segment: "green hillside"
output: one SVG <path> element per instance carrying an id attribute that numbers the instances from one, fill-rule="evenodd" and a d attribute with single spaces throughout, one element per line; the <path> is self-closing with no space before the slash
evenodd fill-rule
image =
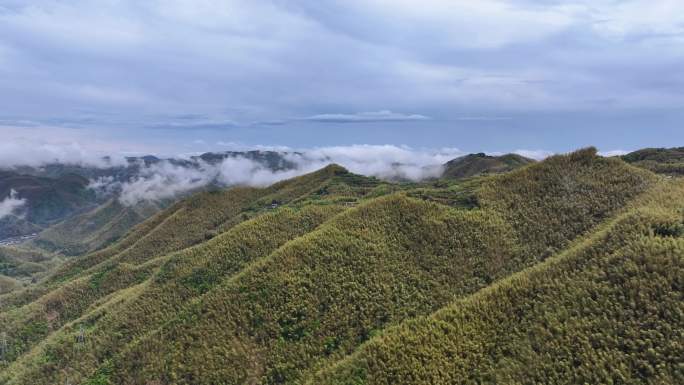
<path id="1" fill-rule="evenodd" d="M 44 226 L 61 220 L 82 210 L 92 208 L 95 204 L 95 193 L 87 188 L 89 182 L 86 178 L 73 174 L 68 174 L 55 178 L 40 177 L 13 172 L 0 170 L 0 200 L 5 199 L 13 190 L 18 197 L 25 200 L 25 205 L 21 207 L 21 212 L 14 221 L 7 222 L 7 220 L 0 221 L 0 239 L 13 236 L 33 233 Z"/>
<path id="2" fill-rule="evenodd" d="M 625 161 L 657 173 L 673 176 L 684 176 L 684 146 L 677 148 L 648 148 L 632 152 L 621 157 Z"/>
<path id="3" fill-rule="evenodd" d="M 102 249 L 68 261 L 36 285 L 0 296 L 0 323 L 7 342 L 0 364 L 0 384 L 197 384 L 362 383 L 561 382 L 615 382 L 645 381 L 678 382 L 682 321 L 681 242 L 684 200 L 683 186 L 616 159 L 601 158 L 593 148 L 561 155 L 503 174 L 456 180 L 393 184 L 353 174 L 336 165 L 262 189 L 244 187 L 198 193 L 167 208 L 134 227 L 127 235 Z M 88 224 L 74 222 L 72 234 L 87 233 Z"/>
<path id="4" fill-rule="evenodd" d="M 44 230 L 30 243 L 37 248 L 70 256 L 82 255 L 105 247 L 122 237 L 135 225 L 150 217 L 160 209 L 159 204 L 153 202 L 143 201 L 132 207 L 124 206 L 116 198 L 111 200 L 87 212 L 67 219 Z"/>
<path id="5" fill-rule="evenodd" d="M 50 272 L 57 268 L 70 257 L 89 253 L 106 247 L 126 234 L 134 226 L 160 210 L 159 204 L 150 202 L 142 202 L 132 207 L 123 206 L 116 200 L 110 200 L 104 204 L 97 206 L 93 209 L 80 214 L 76 214 L 43 230 L 32 225 L 27 221 L 21 220 L 32 227 L 19 233 L 23 234 L 41 231 L 32 239 L 10 246 L 0 247 L 0 276 L 15 278 L 24 283 L 42 278 Z M 16 285 L 6 285 L 5 293 L 21 287 Z M 22 220 L 13 216 L 8 216 L 0 219 L 0 223 L 9 219 Z M 22 228 L 15 222 L 12 227 L 16 230 Z M 4 260 L 6 255 L 12 255 L 11 260 Z M 36 255 L 40 256 L 38 261 Z"/>
<path id="6" fill-rule="evenodd" d="M 444 165 L 443 178 L 456 179 L 471 177 L 479 175 L 501 173 L 508 172 L 535 162 L 534 160 L 515 154 L 508 154 L 500 156 L 490 156 L 483 153 L 471 154 L 451 160 Z"/>
<path id="7" fill-rule="evenodd" d="M 547 383 L 562 384 L 588 383 L 633 384 L 653 383 L 670 384 L 684 383 L 684 370 L 681 359 L 684 355 L 684 297 L 684 220 L 681 209 L 684 205 L 684 183 L 660 185 L 629 209 L 571 247 L 546 261 L 454 303 L 429 316 L 408 321 L 386 331 L 363 346 L 352 355 L 318 373 L 310 383 L 323 384 Z"/>
<path id="8" fill-rule="evenodd" d="M 2 282 L 2 288 L 0 288 L 0 294 L 6 294 L 25 287 L 39 278 L 44 276 L 57 267 L 60 262 L 60 258 L 37 249 L 31 249 L 22 247 L 8 246 L 0 246 L 0 279 Z"/>

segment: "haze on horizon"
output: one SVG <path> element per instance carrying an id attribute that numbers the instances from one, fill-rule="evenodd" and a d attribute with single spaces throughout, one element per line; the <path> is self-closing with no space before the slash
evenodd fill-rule
<path id="1" fill-rule="evenodd" d="M 593 144 L 608 153 L 652 146 L 672 146 L 684 143 L 684 3 L 676 0 L 645 1 L 581 0 L 570 1 L 496 0 L 471 1 L 439 0 L 252 1 L 172 0 L 162 1 L 0 0 L 0 150 L 5 158 L 36 153 L 63 154 L 86 152 L 116 154 L 141 153 L 172 154 L 254 148 L 305 149 L 405 148 L 419 152 L 519 151 L 540 156 Z"/>

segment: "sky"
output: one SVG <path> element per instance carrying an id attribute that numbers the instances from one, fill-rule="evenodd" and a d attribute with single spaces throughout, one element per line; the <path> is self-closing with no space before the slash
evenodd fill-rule
<path id="1" fill-rule="evenodd" d="M 234 149 L 266 148 L 283 149 L 382 148 L 386 145 L 418 151 L 501 152 L 515 151 L 541 156 L 594 144 L 607 154 L 647 147 L 684 146 L 684 2 L 680 0 L 507 0 L 299 0 L 163 0 L 51 0 L 0 0 L 0 160 L 16 156 L 39 157 L 41 153 L 177 154 Z"/>

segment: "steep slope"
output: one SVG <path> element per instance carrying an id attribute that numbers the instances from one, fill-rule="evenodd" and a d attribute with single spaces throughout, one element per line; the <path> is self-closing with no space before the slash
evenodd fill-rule
<path id="1" fill-rule="evenodd" d="M 684 219 L 680 210 L 684 205 L 684 184 L 678 183 L 659 187 L 633 208 L 607 224 L 599 231 L 549 260 L 444 308 L 431 316 L 409 321 L 387 331 L 363 346 L 355 354 L 319 373 L 311 383 L 320 384 L 424 384 L 447 383 L 611 383 L 632 384 L 655 383 L 671 384 L 684 382 L 681 358 L 684 354 L 684 317 Z"/>
<path id="2" fill-rule="evenodd" d="M 163 204 L 146 201 L 141 202 L 134 206 L 124 206 L 116 199 L 112 199 L 90 211 L 73 217 L 54 225 L 43 231 L 34 239 L 30 243 L 35 247 L 69 256 L 82 255 L 105 247 L 121 237 L 137 224 L 150 217 L 156 212 L 160 210 Z"/>
<path id="3" fill-rule="evenodd" d="M 514 242 L 507 227 L 494 213 L 458 211 L 398 196 L 377 199 L 341 214 L 308 235 L 288 243 L 272 254 L 206 294 L 171 322 L 131 347 L 121 358 L 115 360 L 117 381 L 130 382 L 158 379 L 166 383 L 198 383 L 259 381 L 269 383 L 296 381 L 308 370 L 350 350 L 389 323 L 431 311 L 457 295 L 483 286 L 508 270 L 515 270 Z M 177 343 L 184 347 L 179 350 L 174 347 Z M 171 345 L 160 341 L 177 341 Z"/>
<path id="4" fill-rule="evenodd" d="M 286 245 L 263 262 L 206 294 L 201 301 L 147 339 L 143 339 L 114 363 L 115 382 L 139 382 L 155 378 L 165 383 L 242 383 L 246 381 L 277 383 L 301 381 L 308 373 L 349 352 L 377 331 L 398 321 L 429 312 L 453 299 L 472 293 L 498 279 L 532 264 L 541 256 L 529 252 L 546 250 L 545 245 L 528 248 L 517 244 L 514 232 L 495 210 L 462 211 L 395 196 L 377 199 L 344 214 L 307 236 Z M 530 174 L 520 173 L 520 183 L 526 186 L 531 197 L 555 195 L 552 202 L 560 202 L 574 194 L 572 190 L 552 188 L 562 175 L 575 177 L 587 193 L 615 195 L 611 199 L 590 205 L 584 223 L 563 233 L 567 242 L 592 226 L 597 218 L 607 215 L 646 188 L 650 179 L 647 174 L 618 162 L 606 161 L 590 150 L 554 158 Z M 639 180 L 617 194 L 607 185 L 587 182 L 589 175 L 602 180 Z M 502 207 L 503 214 L 512 215 L 513 210 L 488 195 L 489 189 L 483 193 L 493 207 Z M 551 204 L 538 208 L 551 218 L 558 206 Z M 511 183 L 502 178 L 491 183 Z M 524 217 L 528 214 L 522 209 L 517 216 Z M 529 238 L 529 243 L 545 238 Z"/>
<path id="5" fill-rule="evenodd" d="M 684 176 L 684 146 L 677 148 L 649 148 L 636 151 L 622 156 L 621 158 L 625 161 L 657 173 L 675 176 Z"/>
<path id="6" fill-rule="evenodd" d="M 450 179 L 460 179 L 485 174 L 490 174 L 507 172 L 535 162 L 534 160 L 515 154 L 508 154 L 500 156 L 490 156 L 483 153 L 471 154 L 451 160 L 444 165 L 444 171 L 442 177 Z"/>
<path id="7" fill-rule="evenodd" d="M 128 344 L 174 318 L 187 303 L 219 284 L 222 280 L 235 274 L 251 261 L 267 255 L 288 240 L 310 231 L 327 218 L 341 210 L 341 206 L 313 205 L 301 210 L 281 209 L 242 223 L 211 240 L 203 244 L 172 255 L 164 261 L 160 270 L 149 280 L 96 302 L 82 318 L 53 334 L 44 347 L 30 354 L 13 366 L 27 371 L 21 375 L 23 383 L 36 383 L 62 377 L 64 372 L 73 373 L 72 378 L 78 379 L 77 373 L 91 373 L 110 358 L 113 351 L 119 351 Z M 86 325 L 88 356 L 82 355 L 80 349 L 74 350 L 71 341 L 80 331 L 81 325 Z M 42 360 L 45 356 L 54 358 L 43 362 L 39 368 L 31 368 L 30 364 L 38 357 Z M 98 285 L 109 285 L 108 278 L 104 275 Z M 254 236 L 268 231 L 269 237 Z"/>
<path id="8" fill-rule="evenodd" d="M 505 175 L 478 179 L 477 183 L 433 185 L 428 189 L 410 184 L 394 186 L 351 174 L 337 165 L 263 189 L 232 189 L 198 194 L 174 205 L 140 225 L 126 237 L 104 250 L 76 259 L 33 290 L 4 297 L 0 318 L 11 344 L 0 382 L 10 384 L 62 383 L 67 379 L 83 383 L 300 383 L 343 358 L 384 329 L 416 317 L 425 316 L 548 257 L 550 248 L 564 248 L 658 182 L 657 176 L 619 161 L 599 158 L 591 148 L 569 155 L 556 157 Z M 430 202 L 435 195 L 454 205 Z"/>
<path id="9" fill-rule="evenodd" d="M 502 213 L 514 227 L 522 242 L 531 254 L 548 256 L 566 246 L 571 239 L 591 229 L 624 205 L 629 199 L 646 190 L 658 180 L 652 173 L 630 166 L 619 160 L 599 157 L 595 148 L 588 148 L 566 155 L 557 155 L 535 165 L 508 174 L 498 175 L 483 183 L 476 196 L 479 205 Z"/>
<path id="10" fill-rule="evenodd" d="M 353 176 L 339 166 L 330 166 L 315 173 L 283 182 L 266 189 L 236 188 L 225 191 L 213 191 L 201 193 L 180 202 L 143 223 L 125 238 L 106 249 L 74 260 L 65 265 L 52 277 L 35 288 L 3 299 L 0 304 L 3 309 L 0 319 L 14 342 L 8 356 L 13 360 L 28 352 L 39 342 L 79 316 L 96 301 L 116 292 L 144 282 L 168 259 L 171 253 L 205 241 L 252 217 L 270 212 L 275 202 L 284 203 L 312 195 L 319 196 L 321 191 L 342 190 L 345 196 L 351 192 L 367 191 L 377 184 L 376 180 Z"/>

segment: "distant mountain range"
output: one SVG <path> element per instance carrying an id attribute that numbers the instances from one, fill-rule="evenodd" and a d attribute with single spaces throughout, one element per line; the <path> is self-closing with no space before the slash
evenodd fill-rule
<path id="1" fill-rule="evenodd" d="M 216 165 L 229 158 L 239 158 L 251 160 L 268 169 L 276 171 L 295 168 L 297 165 L 287 159 L 288 155 L 302 153 L 294 153 L 270 151 L 241 151 L 211 152 L 185 158 L 161 158 L 151 155 L 125 158 L 125 164 L 120 164 L 113 162 L 108 157 L 102 158 L 102 165 L 97 166 L 89 165 L 70 164 L 57 162 L 44 164 L 38 167 L 30 166 L 15 166 L 9 169 L 19 174 L 41 177 L 56 178 L 71 174 L 77 175 L 90 179 L 102 177 L 112 177 L 118 181 L 127 181 L 138 176 L 142 168 L 166 162 L 176 166 L 191 168 L 201 166 L 202 162 L 211 165 Z"/>
<path id="2" fill-rule="evenodd" d="M 67 256 L 79 255 L 103 248 L 116 241 L 133 227 L 184 196 L 203 189 L 213 189 L 226 187 L 216 180 L 209 180 L 192 188 L 154 200 L 139 200 L 132 204 L 123 204 L 118 198 L 123 185 L 152 177 L 147 174 L 157 166 L 169 164 L 182 170 L 194 170 L 208 166 L 218 166 L 227 159 L 245 159 L 270 172 L 280 172 L 297 169 L 296 160 L 305 154 L 270 151 L 232 152 L 208 153 L 183 159 L 175 158 L 164 159 L 153 156 L 129 157 L 124 164 L 104 166 L 92 166 L 57 163 L 46 164 L 39 167 L 17 166 L 0 172 L 0 203 L 13 196 L 17 206 L 3 216 L 0 210 L 0 245 L 22 242 L 34 251 Z M 534 160 L 515 154 L 507 154 L 498 156 L 476 153 L 457 158 L 431 168 L 441 168 L 441 178 L 445 180 L 457 180 L 503 173 L 536 163 Z M 672 175 L 684 175 L 684 148 L 669 149 L 644 149 L 620 157 L 625 161 L 652 171 Z M 93 182 L 105 180 L 107 186 L 116 186 L 103 194 Z M 465 199 L 459 196 L 435 196 L 431 198 L 441 202 Z M 407 179 L 394 177 L 391 180 L 400 182 Z M 405 166 L 397 163 L 391 166 L 397 169 Z M 430 170 L 426 175 L 439 175 Z M 440 178 L 430 177 L 426 180 L 434 180 Z M 157 188 L 165 189 L 163 184 Z M 151 188 L 143 184 L 142 188 Z"/>
<path id="3" fill-rule="evenodd" d="M 27 246 L 51 253 L 74 255 L 102 248 L 119 238 L 133 226 L 170 204 L 175 200 L 196 190 L 192 189 L 164 198 L 124 205 L 117 200 L 121 185 L 151 177 L 150 169 L 162 164 L 169 164 L 180 169 L 194 170 L 207 165 L 215 166 L 229 158 L 247 159 L 272 172 L 293 169 L 297 166 L 286 158 L 286 153 L 267 151 L 207 153 L 185 159 L 171 158 L 164 159 L 153 156 L 128 157 L 125 164 L 106 165 L 108 159 L 104 159 L 103 166 L 69 164 L 54 162 L 37 167 L 27 166 L 17 166 L 0 171 L 0 205 L 13 197 L 16 204 L 9 212 L 0 211 L 0 244 L 13 244 L 31 238 Z M 98 190 L 93 182 L 104 181 L 110 189 Z M 209 181 L 204 188 L 221 187 L 217 181 Z"/>

